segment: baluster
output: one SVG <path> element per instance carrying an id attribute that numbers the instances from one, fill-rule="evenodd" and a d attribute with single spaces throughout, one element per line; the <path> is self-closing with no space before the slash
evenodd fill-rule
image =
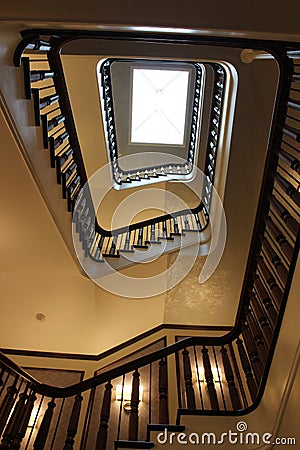
<path id="1" fill-rule="evenodd" d="M 33 446 L 34 450 L 43 450 L 47 439 L 52 419 L 53 415 L 54 408 L 56 407 L 55 400 L 56 399 L 52 399 L 49 403 L 40 426 L 35 440 Z"/>
<path id="2" fill-rule="evenodd" d="M 130 247 L 130 236 L 131 232 L 129 231 L 128 230 L 126 234 L 125 241 L 124 250 L 128 251 L 131 250 Z"/>
<path id="3" fill-rule="evenodd" d="M 98 245 L 99 255 L 100 257 L 100 254 L 103 250 L 104 239 L 105 239 L 103 235 L 101 235 Z"/>
<path id="4" fill-rule="evenodd" d="M 25 436 L 34 405 L 34 403 L 36 399 L 36 397 L 34 393 L 32 393 L 29 397 L 26 403 L 21 419 L 18 432 L 17 433 L 13 441 L 11 448 L 15 450 L 19 449 L 22 441 Z"/>
<path id="5" fill-rule="evenodd" d="M 201 351 L 202 352 L 202 356 L 204 369 L 205 378 L 208 390 L 211 405 L 211 409 L 215 411 L 219 410 L 219 406 L 216 389 L 215 388 L 213 376 L 211 368 L 210 360 L 207 347 L 203 347 Z"/>
<path id="6" fill-rule="evenodd" d="M 299 58 L 300 56 L 300 51 L 298 50 L 290 50 L 286 52 L 288 57 L 291 58 Z"/>
<path id="7" fill-rule="evenodd" d="M 300 161 L 292 155 L 284 150 L 282 149 L 280 149 L 278 153 L 280 159 L 283 161 L 291 168 L 296 172 L 299 174 L 300 174 Z M 298 104 L 299 109 L 300 111 L 300 104 Z"/>
<path id="8" fill-rule="evenodd" d="M 196 407 L 194 391 L 192 379 L 192 373 L 189 355 L 189 353 L 185 348 L 182 353 L 183 357 L 183 366 L 185 385 L 186 395 L 187 405 L 187 409 L 196 409 Z"/>
<path id="9" fill-rule="evenodd" d="M 294 202 L 299 208 L 300 206 L 300 192 L 298 192 L 296 188 L 287 180 L 281 175 L 278 173 L 275 174 L 275 179 L 278 183 L 281 188 Z M 300 132 L 299 135 L 300 137 Z"/>
<path id="10" fill-rule="evenodd" d="M 28 44 L 26 48 L 31 50 L 38 51 L 49 51 L 51 48 L 51 44 L 50 42 L 39 39 L 38 39 Z"/>
<path id="11" fill-rule="evenodd" d="M 59 96 L 58 94 L 54 94 L 52 95 L 48 95 L 50 96 L 43 97 L 39 99 L 39 105 L 40 109 L 44 109 L 44 108 L 53 104 L 59 100 Z"/>
<path id="12" fill-rule="evenodd" d="M 95 228 L 92 227 L 92 228 L 88 237 L 87 248 L 88 255 L 89 254 L 91 254 L 91 250 L 94 245 L 96 239 L 96 235 Z"/>
<path id="13" fill-rule="evenodd" d="M 97 438 L 96 446 L 95 450 L 106 450 L 108 431 L 108 424 L 110 415 L 111 401 L 112 384 L 110 382 L 105 385 L 105 390 L 102 405 L 100 417 L 100 423 Z"/>
<path id="14" fill-rule="evenodd" d="M 272 220 L 269 216 L 267 222 L 267 224 L 270 230 L 272 236 L 278 243 L 283 252 L 287 258 L 289 262 L 292 260 L 293 253 L 293 249 L 289 242 L 288 242 L 283 234 L 277 226 Z"/>
<path id="15" fill-rule="evenodd" d="M 273 194 L 270 198 L 270 200 L 272 205 L 276 211 L 280 216 L 280 217 L 288 227 L 291 232 L 292 232 L 294 236 L 297 236 L 299 229 L 299 225 L 298 223 L 285 207 L 280 203 L 274 195 Z"/>
<path id="16" fill-rule="evenodd" d="M 32 89 L 33 96 L 34 102 L 35 123 L 36 127 L 40 125 L 40 116 L 41 110 L 55 103 L 59 100 L 59 95 L 55 94 L 48 96 L 46 96 L 40 99 L 40 96 L 39 89 L 34 88 L 36 89 Z"/>
<path id="17" fill-rule="evenodd" d="M 275 279 L 266 265 L 262 256 L 258 256 L 257 258 L 258 264 L 264 279 L 269 286 L 273 297 L 275 301 L 278 308 L 280 308 L 281 302 L 282 302 L 283 294 L 281 289 L 278 285 Z"/>
<path id="18" fill-rule="evenodd" d="M 131 408 L 129 420 L 128 436 L 128 440 L 134 441 L 138 440 L 138 418 L 139 396 L 139 381 L 140 375 L 137 369 L 133 374 L 132 386 L 131 401 Z"/>
<path id="19" fill-rule="evenodd" d="M 239 354 L 244 373 L 245 373 L 246 381 L 249 390 L 250 396 L 253 402 L 256 398 L 257 394 L 257 385 L 253 375 L 250 362 L 246 353 L 246 351 L 244 347 L 243 342 L 239 337 L 236 341 Z"/>
<path id="20" fill-rule="evenodd" d="M 13 407 L 16 393 L 17 393 L 16 384 L 17 379 L 16 379 L 13 385 L 9 386 L 7 389 L 6 394 L 0 408 L 0 437 L 2 433 L 6 425 L 9 416 Z"/>
<path id="21" fill-rule="evenodd" d="M 83 239 L 84 227 L 89 216 L 90 210 L 90 209 L 87 205 L 87 207 L 82 213 L 79 220 L 79 238 L 81 242 Z"/>
<path id="22" fill-rule="evenodd" d="M 223 345 L 220 351 L 222 356 L 222 358 L 223 366 L 226 380 L 227 382 L 233 410 L 238 410 L 242 408 L 242 407 L 238 391 L 236 387 L 235 382 L 234 376 L 230 361 L 228 355 L 227 350 Z"/>
<path id="23" fill-rule="evenodd" d="M 293 127 L 286 125 L 284 125 L 283 130 L 284 133 L 290 137 L 298 142 L 300 142 L 300 132 L 296 129 Z"/>
<path id="24" fill-rule="evenodd" d="M 117 254 L 116 244 L 117 240 L 117 236 L 113 236 L 111 240 L 111 245 L 109 251 L 109 256 L 113 256 Z"/>
<path id="25" fill-rule="evenodd" d="M 67 182 L 70 177 L 75 174 L 77 168 L 77 164 L 73 161 L 74 162 L 70 161 L 69 165 L 65 168 L 63 172 L 61 172 L 61 166 L 57 165 L 57 180 L 58 184 L 60 184 L 62 178 L 62 194 L 63 198 L 66 198 L 67 186 Z"/>
<path id="26" fill-rule="evenodd" d="M 43 70 L 33 70 L 31 71 L 30 72 L 30 79 L 31 83 L 38 82 L 36 81 L 41 81 L 53 78 L 54 76 L 54 72 Z"/>
<path id="27" fill-rule="evenodd" d="M 77 203 L 76 208 L 73 215 L 73 221 L 76 225 L 76 231 L 78 234 L 79 230 L 79 220 L 82 213 L 86 205 L 87 201 L 87 199 L 82 196 L 84 195 L 82 195 L 80 200 Z"/>
<path id="28" fill-rule="evenodd" d="M 274 307 L 273 302 L 269 295 L 260 278 L 259 275 L 255 274 L 253 278 L 254 278 L 254 286 L 256 289 L 260 300 L 264 305 L 266 309 L 270 321 L 271 321 L 273 328 L 275 327 L 277 320 L 277 312 Z"/>
<path id="29" fill-rule="evenodd" d="M 55 159 L 57 167 L 57 171 L 59 169 L 61 172 L 61 169 L 64 164 L 73 154 L 73 149 L 66 145 L 66 147 L 57 155 Z"/>
<path id="30" fill-rule="evenodd" d="M 139 227 L 138 234 L 138 245 L 139 247 L 143 247 L 143 235 L 144 229 L 142 226 L 140 229 Z"/>
<path id="31" fill-rule="evenodd" d="M 250 359 L 253 369 L 256 380 L 259 385 L 260 382 L 262 377 L 263 371 L 263 366 L 259 355 L 251 333 L 247 324 L 243 321 L 243 325 L 242 332 L 244 339 L 245 344 L 247 348 Z"/>
<path id="32" fill-rule="evenodd" d="M 81 238 L 84 250 L 85 249 L 86 249 L 87 238 L 89 233 L 89 229 L 92 221 L 91 216 L 88 216 L 84 222 L 82 223 Z"/>
<path id="33" fill-rule="evenodd" d="M 47 129 L 48 133 L 50 131 L 59 125 L 63 122 L 65 121 L 65 116 L 62 114 L 58 114 L 57 116 L 50 118 L 52 119 L 47 120 Z M 46 117 L 46 119 L 48 119 L 48 115 L 46 115 L 42 117 Z"/>
<path id="34" fill-rule="evenodd" d="M 253 340 L 255 344 L 259 354 L 261 360 L 264 366 L 266 365 L 267 357 L 268 359 L 268 354 L 263 338 L 261 331 L 258 326 L 256 321 L 251 310 L 249 308 L 246 315 L 248 326 L 249 324 L 249 329 L 253 337 Z"/>
<path id="35" fill-rule="evenodd" d="M 81 395 L 76 395 L 73 406 L 69 423 L 67 431 L 67 436 L 63 450 L 73 450 L 73 445 L 74 447 L 76 433 L 77 433 L 79 418 L 80 417 L 81 405 L 83 398 Z"/>
<path id="36" fill-rule="evenodd" d="M 250 302 L 253 310 L 259 322 L 268 347 L 270 347 L 272 341 L 273 335 L 272 329 L 271 329 L 269 321 L 259 301 L 254 293 L 250 294 Z"/>
<path id="37" fill-rule="evenodd" d="M 153 222 L 151 225 L 150 241 L 151 242 L 155 242 L 156 238 L 155 240 L 155 225 Z"/>
<path id="38" fill-rule="evenodd" d="M 184 226 L 185 230 L 190 230 L 190 226 L 188 220 L 188 218 L 186 214 L 185 213 L 183 217 L 184 219 Z"/>
<path id="39" fill-rule="evenodd" d="M 67 208 L 69 212 L 71 212 L 73 208 L 74 201 L 76 200 L 76 191 L 78 194 L 78 190 L 80 187 L 80 185 L 81 179 L 79 174 L 68 186 L 67 189 Z M 73 193 L 73 197 L 72 195 Z"/>
<path id="40" fill-rule="evenodd" d="M 180 234 L 179 231 L 178 222 L 176 217 L 173 217 L 174 235 L 175 234 Z"/>
<path id="41" fill-rule="evenodd" d="M 288 273 L 287 269 L 286 269 L 281 260 L 277 254 L 274 250 L 269 242 L 266 238 L 264 238 L 262 244 L 264 250 L 265 250 L 266 254 L 275 268 L 282 283 L 285 285 L 287 279 Z"/>
<path id="42" fill-rule="evenodd" d="M 294 72 L 291 78 L 291 80 L 295 82 L 299 82 L 300 80 L 300 74 L 295 72 L 295 74 Z"/>
<path id="43" fill-rule="evenodd" d="M 163 236 L 161 237 L 165 238 L 168 238 L 167 233 L 167 227 L 166 220 L 163 220 L 162 223 L 162 228 Z"/>
<path id="44" fill-rule="evenodd" d="M 194 217 L 195 218 L 198 230 L 200 231 L 202 230 L 199 217 L 197 212 L 196 214 L 195 212 Z"/>
<path id="45" fill-rule="evenodd" d="M 159 363 L 159 423 L 162 424 L 169 424 L 168 401 L 168 389 L 167 368 L 167 364 L 166 360 L 162 359 Z"/>
<path id="46" fill-rule="evenodd" d="M 3 435 L 1 446 L 0 448 L 4 450 L 11 448 L 11 445 L 18 431 L 19 431 L 20 425 L 23 419 L 23 415 L 25 411 L 25 404 L 28 397 L 27 390 L 27 386 L 24 391 L 21 393 L 10 418 Z"/>
<path id="47" fill-rule="evenodd" d="M 51 151 L 53 152 L 55 150 L 64 142 L 69 138 L 69 134 L 66 130 L 59 135 L 60 136 L 54 137 L 52 136 L 49 138 L 50 150 Z"/>
<path id="48" fill-rule="evenodd" d="M 43 145 L 46 150 L 48 147 L 48 143 L 49 135 L 50 131 L 56 127 L 60 124 L 65 120 L 65 116 L 61 115 L 63 114 L 58 114 L 58 115 L 49 120 L 48 119 L 48 114 L 45 114 L 41 115 L 42 128 L 43 140 Z"/>

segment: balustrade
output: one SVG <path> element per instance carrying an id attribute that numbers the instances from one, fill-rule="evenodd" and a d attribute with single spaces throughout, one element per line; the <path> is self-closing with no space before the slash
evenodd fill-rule
<path id="1" fill-rule="evenodd" d="M 28 449 L 43 450 L 48 444 L 54 448 L 56 435 L 50 431 L 52 426 L 57 427 L 64 408 L 64 399 L 54 425 L 54 413 L 57 403 L 62 399 L 73 398 L 73 406 L 65 433 L 65 449 L 73 449 L 79 421 L 83 393 L 100 388 L 104 391 L 102 405 L 91 402 L 91 407 L 97 409 L 97 430 L 86 431 L 94 434 L 94 444 L 89 449 L 110 450 L 107 443 L 122 439 L 139 442 L 143 433 L 140 423 L 147 410 L 149 421 L 169 425 L 167 365 L 170 357 L 177 354 L 177 374 L 181 407 L 178 412 L 228 414 L 246 412 L 256 404 L 263 391 L 266 378 L 272 359 L 270 351 L 276 343 L 299 247 L 299 209 L 300 205 L 299 178 L 291 178 L 299 175 L 298 147 L 294 147 L 299 141 L 299 129 L 288 125 L 284 107 L 299 113 L 299 101 L 293 98 L 290 83 L 300 83 L 299 75 L 294 72 L 288 74 L 275 116 L 271 142 L 259 209 L 244 284 L 245 288 L 235 327 L 230 334 L 219 337 L 191 337 L 107 371 L 73 386 L 58 388 L 39 383 L 2 355 L 0 359 L 1 367 L 1 382 L 0 429 L 2 449 L 19 448 L 24 441 Z M 42 122 L 47 129 L 48 143 L 51 148 L 55 166 L 59 173 L 71 211 L 84 180 L 81 161 L 73 142 L 60 149 L 68 138 L 72 139 L 70 120 L 63 107 L 57 108 L 62 96 L 56 93 L 42 95 L 35 83 L 53 82 L 59 89 L 59 82 L 52 75 L 53 60 L 50 68 L 37 70 L 31 68 L 31 62 L 25 60 L 24 65 L 29 71 L 29 86 L 27 94 L 33 95 L 38 123 L 42 112 L 44 118 Z M 205 208 L 191 214 L 180 212 L 175 217 L 166 217 L 127 229 L 123 229 L 116 235 L 102 234 L 92 228 L 91 200 L 83 195 L 79 199 L 74 218 L 80 237 L 95 259 L 101 261 L 102 254 L 115 255 L 118 250 L 118 242 L 124 242 L 119 250 L 132 251 L 133 245 L 146 245 L 146 241 L 160 242 L 154 227 L 160 227 L 163 237 L 170 238 L 175 234 L 202 229 L 206 213 Z M 211 179 L 217 147 L 217 131 L 221 112 L 220 92 L 213 93 L 215 99 L 214 112 L 210 134 L 207 174 Z M 112 391 L 122 377 L 122 389 L 118 427 L 107 426 L 111 423 L 116 399 Z M 28 48 L 51 53 L 51 45 L 35 38 Z M 37 399 L 40 407 L 33 418 L 38 430 L 29 433 L 28 429 Z M 125 381 L 131 378 L 130 400 L 124 409 Z M 216 67 L 216 72 L 221 76 L 216 86 L 223 90 L 224 80 Z M 292 58 L 299 57 L 298 51 L 287 54 Z M 205 186 L 205 195 L 209 196 L 210 184 Z M 153 407 L 154 398 L 158 405 L 157 412 Z M 51 113 L 45 109 L 55 105 Z M 90 419 L 95 410 L 87 412 Z M 83 435 L 82 442 L 87 442 L 87 437 Z M 143 399 L 140 386 L 144 388 Z"/>

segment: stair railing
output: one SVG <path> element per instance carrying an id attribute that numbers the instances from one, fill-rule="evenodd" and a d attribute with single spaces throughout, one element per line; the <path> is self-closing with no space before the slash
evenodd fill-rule
<path id="1" fill-rule="evenodd" d="M 49 151 L 50 167 L 56 171 L 56 183 L 61 186 L 63 199 L 66 199 L 68 212 L 73 212 L 77 201 L 77 205 L 73 220 L 86 257 L 90 257 L 95 262 L 103 262 L 104 258 L 119 257 L 121 252 L 134 252 L 134 248 L 142 248 L 146 249 L 152 244 L 160 244 L 163 239 L 171 240 L 190 231 L 201 233 L 208 227 L 209 219 L 207 211 L 209 204 L 215 168 L 219 123 L 221 115 L 224 81 L 224 72 L 221 66 L 217 64 L 211 64 L 215 71 L 215 82 L 211 119 L 212 123 L 206 161 L 206 171 L 207 179 L 205 195 L 205 205 L 201 202 L 193 209 L 179 211 L 173 214 L 168 214 L 115 230 L 106 230 L 99 225 L 95 216 L 93 203 L 88 189 L 82 190 L 87 180 L 86 172 L 78 138 L 60 57 L 61 48 L 68 38 L 55 36 L 47 36 L 43 33 L 26 36 L 16 49 L 14 57 L 15 66 L 23 65 L 25 95 L 27 99 L 33 99 L 35 120 L 35 126 L 41 126 L 44 148 Z M 139 181 L 162 177 L 162 181 L 171 176 L 178 168 L 171 168 L 171 173 L 165 167 L 161 173 L 154 167 L 148 167 L 139 172 Z M 128 173 L 122 183 L 130 183 L 137 180 L 136 175 L 132 173 L 132 180 L 128 179 Z M 194 148 L 189 151 L 194 152 Z"/>
<path id="2" fill-rule="evenodd" d="M 171 345 L 66 388 L 60 388 L 40 383 L 3 355 L 1 355 L 0 428 L 2 439 L 0 448 L 20 448 L 22 442 L 36 449 L 43 449 L 47 443 L 53 446 L 58 438 L 57 432 L 64 405 L 63 399 L 58 409 L 54 412 L 59 399 L 72 398 L 73 405 L 65 435 L 65 449 L 72 449 L 77 430 L 83 393 L 90 390 L 92 399 L 88 413 L 88 426 L 82 438 L 82 448 L 110 449 L 116 440 L 116 448 L 128 446 L 128 440 L 138 444 L 145 436 L 144 424 L 150 423 L 168 426 L 169 412 L 167 407 L 168 387 L 166 371 L 169 359 L 175 356 L 177 360 L 178 390 L 178 424 L 183 414 L 235 415 L 246 414 L 258 406 L 263 394 L 280 329 L 298 255 L 300 239 L 299 226 L 300 205 L 299 182 L 299 91 L 300 75 L 298 70 L 300 57 L 300 52 L 281 44 L 279 62 L 281 71 L 270 141 L 259 204 L 236 323 L 232 332 L 220 337 L 192 337 L 181 340 Z M 150 448 L 149 427 L 141 448 Z M 31 418 L 36 425 L 39 421 L 41 411 L 43 416 L 36 430 L 30 426 Z M 38 410 L 32 418 L 35 404 Z M 98 432 L 93 428 L 96 422 Z"/>

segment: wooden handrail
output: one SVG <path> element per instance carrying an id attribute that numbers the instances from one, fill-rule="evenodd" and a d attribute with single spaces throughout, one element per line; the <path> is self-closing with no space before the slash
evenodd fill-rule
<path id="1" fill-rule="evenodd" d="M 23 41 L 19 44 L 15 52 L 14 59 L 15 66 L 19 66 L 24 52 L 26 48 L 39 51 L 44 48 L 49 66 L 50 73 L 54 74 L 53 81 L 57 93 L 54 97 L 59 101 L 59 105 L 61 112 L 57 117 L 63 117 L 66 132 L 62 135 L 68 137 L 73 157 L 76 163 L 76 170 L 79 174 L 78 181 L 81 188 L 87 182 L 87 176 L 80 148 L 70 102 L 68 98 L 68 93 L 60 56 L 63 46 L 70 40 L 64 36 L 56 33 L 48 42 L 48 47 L 45 42 L 39 35 L 35 33 L 26 35 Z M 107 230 L 100 226 L 95 215 L 93 215 L 95 222 L 95 231 L 105 237 L 111 237 L 128 231 L 132 231 L 152 225 L 188 212 L 188 210 L 184 210 L 171 214 L 167 214 L 151 219 L 132 224 L 128 227 L 123 227 L 113 230 Z M 207 222 L 203 230 L 208 227 L 208 214 L 201 200 L 198 205 L 189 211 L 194 215 L 205 209 L 205 215 Z M 52 167 L 55 167 L 54 150 L 55 141 L 51 139 L 50 154 L 52 154 Z M 37 126 L 40 123 L 39 106 L 36 106 L 36 116 Z M 42 119 L 42 123 L 44 128 L 48 129 L 48 122 L 47 117 Z M 91 196 L 87 188 L 88 202 L 92 206 Z M 47 144 L 47 137 L 43 132 L 44 144 Z M 33 45 L 30 44 L 30 39 L 32 39 Z M 60 139 L 56 144 L 57 145 L 61 143 Z M 35 101 L 39 104 L 39 99 Z M 27 71 L 30 66 L 27 65 Z M 36 94 L 34 98 L 38 98 Z M 58 171 L 60 166 L 57 166 Z M 61 177 L 58 177 L 59 182 Z M 68 205 L 69 209 L 72 207 Z"/>
<path id="2" fill-rule="evenodd" d="M 268 52 L 273 54 L 279 65 L 280 73 L 277 98 L 275 104 L 273 122 L 270 135 L 270 140 L 253 235 L 243 286 L 240 303 L 234 327 L 229 333 L 220 337 L 193 337 L 187 338 L 156 351 L 151 354 L 141 357 L 115 368 L 71 386 L 60 388 L 41 383 L 36 380 L 3 355 L 0 355 L 0 361 L 10 370 L 30 383 L 36 393 L 57 398 L 64 398 L 76 395 L 130 372 L 136 372 L 140 368 L 192 346 L 199 345 L 204 348 L 210 346 L 218 346 L 222 348 L 236 340 L 240 354 L 253 402 L 252 408 L 262 394 L 278 336 L 286 302 L 298 254 L 300 237 L 296 237 L 294 250 L 286 276 L 282 277 L 282 283 L 285 287 L 283 297 L 277 305 L 279 310 L 274 332 L 268 355 L 261 353 L 263 361 L 261 359 L 254 344 L 261 345 L 261 338 L 260 333 L 256 332 L 256 324 L 251 314 L 249 316 L 249 304 L 251 300 L 251 294 L 255 280 L 255 274 L 258 268 L 266 274 L 268 270 L 267 266 L 263 269 L 264 260 L 260 254 L 265 230 L 265 220 L 273 194 L 274 178 L 278 180 L 276 173 L 278 161 L 278 153 L 275 149 L 280 148 L 290 94 L 289 90 L 293 72 L 292 62 L 286 55 L 287 44 L 280 42 L 260 41 L 217 38 L 213 39 L 206 37 L 201 38 L 201 45 L 209 42 L 214 45 L 225 46 L 230 42 L 232 46 L 237 46 L 251 44 L 251 48 L 267 48 Z M 135 39 L 138 35 L 141 40 L 166 41 L 167 37 L 160 38 L 156 35 L 119 33 L 114 35 L 114 38 Z M 60 34 L 60 46 L 72 38 L 77 34 L 62 30 Z M 248 357 L 245 349 L 247 345 L 252 358 L 256 381 L 254 381 Z M 206 359 L 205 363 L 207 367 L 206 372 L 212 388 L 212 374 Z M 195 37 L 184 37 L 187 42 L 198 44 L 200 39 Z M 227 359 L 225 357 L 226 363 L 227 377 L 231 380 L 231 374 Z M 108 33 L 97 33 L 103 38 L 112 36 Z M 79 38 L 97 35 L 92 33 L 87 33 L 83 36 L 79 34 Z M 294 48 L 296 44 L 288 43 L 289 48 Z M 175 43 L 179 37 L 175 35 L 172 38 Z M 35 40 L 39 33 L 35 29 Z M 243 342 L 239 337 L 243 331 Z M 275 274 L 274 282 L 270 282 L 275 284 L 277 275 Z M 247 312 L 249 323 L 245 320 Z M 283 176 L 279 175 L 281 181 Z M 256 386 L 259 390 L 258 396 Z M 22 35 L 27 36 L 26 32 Z"/>

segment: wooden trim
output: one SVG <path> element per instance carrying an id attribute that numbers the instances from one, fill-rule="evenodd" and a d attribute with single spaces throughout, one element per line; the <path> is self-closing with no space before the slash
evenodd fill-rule
<path id="1" fill-rule="evenodd" d="M 124 365 L 124 360 L 130 359 L 128 360 L 135 359 L 138 357 L 137 355 L 152 347 L 157 344 L 162 343 L 162 348 L 166 347 L 167 345 L 167 338 L 166 336 L 162 336 L 162 337 L 143 346 L 138 349 L 115 360 L 111 362 L 106 365 L 95 370 L 94 375 L 95 376 L 107 370 L 112 366 L 116 364 L 120 365 Z M 154 352 L 153 351 L 153 350 L 149 352 L 150 353 Z"/>
<path id="2" fill-rule="evenodd" d="M 1 348 L 0 350 L 4 355 L 25 356 L 29 356 L 41 358 L 49 358 L 66 359 L 92 361 L 99 361 L 146 338 L 162 330 L 180 330 L 203 331 L 221 331 L 228 332 L 233 328 L 229 326 L 203 326 L 191 325 L 169 324 L 161 324 L 118 345 L 97 355 L 89 354 L 70 353 L 58 352 L 40 351 L 20 349 Z"/>

